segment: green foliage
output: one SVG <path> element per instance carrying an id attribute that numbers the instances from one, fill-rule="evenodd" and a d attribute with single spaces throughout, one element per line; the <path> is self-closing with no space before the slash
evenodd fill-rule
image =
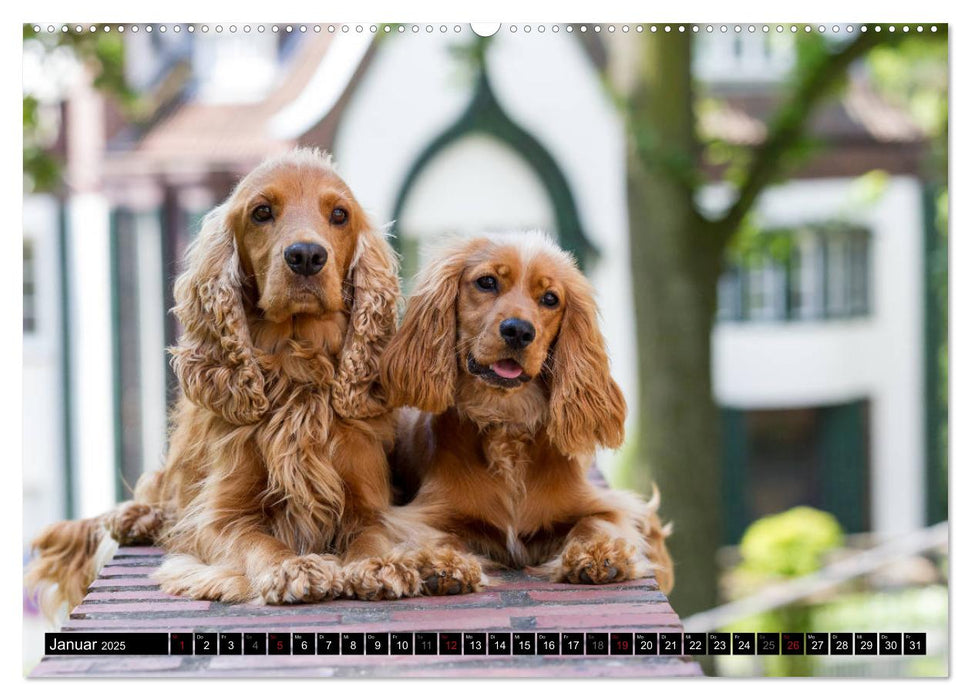
<path id="1" fill-rule="evenodd" d="M 880 46 L 872 50 L 866 60 L 874 84 L 884 98 L 899 106 L 904 107 L 919 126 L 928 134 L 934 136 L 939 135 L 946 129 L 948 101 L 948 74 L 947 67 L 948 47 L 946 41 L 931 42 L 915 37 L 902 41 L 894 46 Z"/>
<path id="2" fill-rule="evenodd" d="M 122 36 L 117 32 L 104 32 L 104 25 L 92 25 L 93 31 L 41 32 L 35 32 L 32 25 L 23 25 L 23 38 L 25 46 L 30 43 L 41 47 L 46 55 L 67 47 L 93 73 L 93 86 L 109 95 L 124 109 L 133 109 L 136 102 L 136 95 L 127 85 L 124 78 L 124 45 Z M 31 190 L 46 191 L 56 189 L 60 181 L 61 162 L 49 151 L 48 135 L 42 127 L 40 104 L 34 95 L 24 94 L 23 103 L 23 164 L 26 187 Z"/>
<path id="3" fill-rule="evenodd" d="M 94 86 L 118 99 L 123 105 L 131 102 L 137 96 L 128 86 L 124 78 L 124 46 L 123 35 L 116 31 L 106 32 L 103 25 L 91 25 L 94 31 L 42 32 L 34 32 L 32 25 L 24 25 L 23 38 L 25 42 L 37 42 L 49 53 L 60 47 L 67 47 L 72 50 L 79 60 L 89 66 L 94 74 Z"/>
<path id="4" fill-rule="evenodd" d="M 740 547 L 743 562 L 740 568 L 750 573 L 773 577 L 801 577 L 820 569 L 823 555 L 842 544 L 843 532 L 836 518 L 831 514 L 806 506 L 800 506 L 778 514 L 764 517 L 751 524 L 743 536 Z"/>
<path id="5" fill-rule="evenodd" d="M 869 208 L 880 202 L 886 192 L 890 182 L 890 176 L 885 170 L 872 170 L 854 179 L 850 186 L 848 207 L 852 210 L 857 211 L 862 208 Z"/>
<path id="6" fill-rule="evenodd" d="M 806 606 L 792 606 L 740 619 L 721 630 L 729 632 L 834 631 L 886 630 L 927 632 L 946 639 L 948 624 L 948 591 L 946 586 L 935 585 L 888 591 L 845 591 L 825 602 Z M 806 656 L 767 657 L 762 660 L 765 675 L 783 677 L 827 674 L 824 657 Z M 910 677 L 930 677 L 947 675 L 947 655 L 931 648 L 928 656 L 906 658 L 908 665 L 902 674 Z M 720 659 L 720 671 L 733 675 L 751 671 L 739 667 L 747 661 L 746 657 Z"/>

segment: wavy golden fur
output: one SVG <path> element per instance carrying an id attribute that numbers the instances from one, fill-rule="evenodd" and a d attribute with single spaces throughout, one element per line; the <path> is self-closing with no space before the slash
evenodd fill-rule
<path id="1" fill-rule="evenodd" d="M 604 583 L 637 578 L 653 571 L 662 590 L 673 587 L 673 567 L 664 542 L 671 529 L 660 524 L 657 492 L 649 502 L 633 494 L 594 486 L 586 476 L 597 446 L 620 447 L 624 437 L 625 401 L 611 374 L 591 287 L 568 255 L 539 233 L 481 237 L 459 242 L 443 252 L 421 274 L 399 330 L 382 357 L 382 382 L 392 404 L 416 407 L 400 413 L 391 467 L 408 503 L 385 516 L 398 536 L 450 556 L 453 567 L 439 569 L 446 589 L 473 590 L 481 584 L 479 561 L 533 569 L 557 581 Z"/>
<path id="2" fill-rule="evenodd" d="M 207 599 L 277 603 L 320 600 L 356 590 L 341 567 L 391 548 L 380 517 L 390 501 L 387 455 L 393 436 L 393 420 L 379 381 L 379 358 L 395 330 L 398 292 L 395 256 L 381 232 L 375 229 L 324 153 L 300 148 L 263 163 L 241 181 L 229 198 L 205 217 L 201 231 L 187 253 L 187 267 L 175 285 L 175 313 L 184 330 L 171 360 L 183 392 L 172 412 L 169 454 L 164 468 L 139 478 L 132 501 L 99 518 L 52 525 L 33 542 L 39 553 L 27 572 L 28 583 L 39 589 L 48 615 L 65 603 L 74 607 L 101 564 L 96 554 L 106 533 L 122 543 L 156 542 L 171 552 L 158 573 L 164 591 Z"/>

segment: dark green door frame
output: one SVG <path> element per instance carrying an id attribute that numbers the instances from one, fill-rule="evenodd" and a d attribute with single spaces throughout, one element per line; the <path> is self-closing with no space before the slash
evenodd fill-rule
<path id="1" fill-rule="evenodd" d="M 456 122 L 437 137 L 422 151 L 407 172 L 393 208 L 392 241 L 401 253 L 400 232 L 397 228 L 407 199 L 420 174 L 433 160 L 449 146 L 470 135 L 479 134 L 495 138 L 521 156 L 542 182 L 553 206 L 560 244 L 575 255 L 581 267 L 596 259 L 597 251 L 582 229 L 575 201 L 565 177 L 552 156 L 534 137 L 514 122 L 504 111 L 495 96 L 483 66 L 479 71 L 473 97 L 469 105 Z"/>

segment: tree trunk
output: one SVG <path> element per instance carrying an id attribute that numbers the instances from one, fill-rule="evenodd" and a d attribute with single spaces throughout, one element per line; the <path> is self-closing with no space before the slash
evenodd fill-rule
<path id="1" fill-rule="evenodd" d="M 629 111 L 630 129 L 644 138 L 629 138 L 627 179 L 630 217 L 630 243 L 638 350 L 639 406 L 632 486 L 649 494 L 652 480 L 661 491 L 663 518 L 674 522 L 674 533 L 669 541 L 677 576 L 671 602 L 682 616 L 707 609 L 717 604 L 716 549 L 721 539 L 721 473 L 718 413 L 712 394 L 711 335 L 716 308 L 716 290 L 723 252 L 722 238 L 694 210 L 692 186 L 678 176 L 677 162 L 692 162 L 696 150 L 691 92 L 689 37 L 659 35 L 644 37 Z"/>

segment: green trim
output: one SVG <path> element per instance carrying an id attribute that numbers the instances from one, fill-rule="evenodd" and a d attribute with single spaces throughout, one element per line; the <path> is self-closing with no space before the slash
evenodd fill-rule
<path id="1" fill-rule="evenodd" d="M 165 203 L 158 208 L 158 218 L 160 229 L 160 261 L 162 285 L 163 315 L 163 344 L 166 349 L 163 358 L 165 365 L 165 389 L 166 415 L 168 415 L 168 405 L 175 402 L 177 382 L 169 358 L 168 348 L 176 343 L 172 329 L 171 310 L 173 306 L 172 297 L 172 291 L 174 284 L 170 283 L 171 272 L 175 267 L 174 245 L 170 239 L 170 224 Z"/>
<path id="2" fill-rule="evenodd" d="M 61 338 L 60 367 L 62 394 L 62 415 L 63 446 L 64 504 L 65 518 L 69 520 L 74 518 L 76 510 L 74 500 L 74 462 L 72 390 L 71 347 L 71 309 L 68 240 L 66 203 L 58 198 L 58 231 L 58 265 L 60 301 L 60 334 Z"/>
<path id="3" fill-rule="evenodd" d="M 819 243 L 818 248 L 821 258 L 821 308 L 820 312 L 823 319 L 828 318 L 829 313 L 830 283 L 829 265 L 830 255 L 829 251 L 830 243 L 829 239 L 824 236 L 818 236 Z"/>
<path id="4" fill-rule="evenodd" d="M 866 401 L 856 401 L 850 403 L 825 407 L 822 411 L 821 460 L 821 481 L 823 509 L 834 514 L 848 533 L 862 532 L 868 529 L 867 496 L 868 483 L 867 452 L 864 408 Z"/>
<path id="5" fill-rule="evenodd" d="M 405 203 L 419 175 L 445 148 L 470 135 L 479 134 L 493 137 L 519 154 L 538 176 L 552 202 L 560 244 L 575 255 L 581 268 L 598 257 L 598 252 L 583 231 L 574 199 L 565 177 L 550 153 L 531 135 L 514 122 L 503 110 L 492 90 L 484 66 L 480 69 L 472 100 L 457 122 L 436 137 L 415 160 L 404 179 L 393 209 L 392 242 L 401 253 L 398 225 Z"/>
<path id="6" fill-rule="evenodd" d="M 162 400 L 164 415 L 168 416 L 169 412 L 170 379 L 173 371 L 169 362 L 167 331 L 169 313 L 167 292 L 168 288 L 168 270 L 166 233 L 164 215 L 164 207 L 158 206 L 148 212 L 154 217 L 159 236 L 158 247 L 161 266 L 161 275 L 160 279 L 161 289 L 157 290 L 162 301 L 162 351 L 158 360 L 162 363 L 163 387 Z M 166 430 L 164 443 L 167 452 L 169 435 Z M 142 472 L 151 469 L 150 465 L 142 465 Z"/>
<path id="7" fill-rule="evenodd" d="M 751 519 L 750 509 L 747 499 L 749 479 L 747 474 L 748 454 L 748 444 L 745 426 L 745 411 L 733 408 L 721 408 L 722 431 L 723 475 L 722 489 L 723 505 L 722 511 L 724 544 L 738 543 Z"/>
<path id="8" fill-rule="evenodd" d="M 947 401 L 941 393 L 943 376 L 941 364 L 947 351 L 947 324 L 946 299 L 940 299 L 938 285 L 943 275 L 944 289 L 947 290 L 947 243 L 938 226 L 936 219 L 936 191 L 932 185 L 924 185 L 922 193 L 924 253 L 923 266 L 924 326 L 925 481 L 925 518 L 928 525 L 948 520 L 948 472 L 947 437 L 948 410 Z"/>
<path id="9" fill-rule="evenodd" d="M 124 445 L 122 431 L 123 420 L 122 409 L 122 378 L 121 317 L 119 291 L 120 282 L 119 275 L 119 219 L 122 214 L 121 209 L 112 209 L 109 218 L 109 263 L 110 297 L 112 364 L 113 431 L 114 453 L 115 497 L 116 501 L 124 501 L 123 462 Z"/>

